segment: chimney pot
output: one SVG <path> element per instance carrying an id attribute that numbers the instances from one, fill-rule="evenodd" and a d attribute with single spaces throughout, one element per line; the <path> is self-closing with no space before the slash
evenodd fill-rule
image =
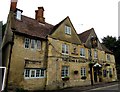
<path id="1" fill-rule="evenodd" d="M 11 0 L 11 3 L 10 10 L 14 12 L 16 11 L 17 1 L 18 0 Z"/>
<path id="2" fill-rule="evenodd" d="M 38 7 L 38 10 L 35 10 L 35 18 L 38 22 L 45 23 L 44 12 L 44 8 L 42 7 Z"/>

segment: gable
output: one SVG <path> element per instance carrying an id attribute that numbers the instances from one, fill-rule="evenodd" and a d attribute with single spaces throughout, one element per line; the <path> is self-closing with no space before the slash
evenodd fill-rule
<path id="1" fill-rule="evenodd" d="M 58 39 L 64 41 L 71 42 L 69 43 L 81 44 L 81 42 L 72 24 L 69 18 L 70 17 L 66 17 L 65 19 L 55 26 L 55 27 L 52 34 L 50 36 L 53 38 Z M 71 31 L 70 34 L 67 34 L 65 31 L 65 27 L 67 27 L 65 26 L 70 27 Z M 69 32 L 68 31 L 68 33 L 69 33 Z"/>
<path id="2" fill-rule="evenodd" d="M 97 38 L 98 39 L 97 42 L 98 40 L 97 47 L 98 49 L 102 50 L 102 47 L 100 42 L 93 28 L 92 28 L 90 33 L 85 43 L 85 44 L 87 47 L 91 47 L 91 38 L 92 36 Z"/>

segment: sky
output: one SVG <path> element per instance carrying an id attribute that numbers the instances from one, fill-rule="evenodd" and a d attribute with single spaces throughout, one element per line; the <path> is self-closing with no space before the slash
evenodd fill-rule
<path id="1" fill-rule="evenodd" d="M 23 12 L 22 15 L 29 16 L 27 17 L 35 18 L 35 10 L 37 10 L 37 7 L 43 6 L 45 11 L 44 12 L 45 21 L 48 23 L 55 25 L 59 23 L 61 21 L 68 16 L 69 16 L 71 21 L 77 32 L 77 33 L 81 33 L 91 28 L 94 28 L 97 35 L 100 41 L 101 41 L 102 38 L 107 36 L 107 35 L 115 37 L 118 37 L 118 4 L 119 0 L 18 0 L 17 8 L 18 8 L 24 11 Z M 10 7 L 10 1 L 12 0 L 0 0 L 0 21 L 3 21 L 3 24 L 6 23 Z"/>

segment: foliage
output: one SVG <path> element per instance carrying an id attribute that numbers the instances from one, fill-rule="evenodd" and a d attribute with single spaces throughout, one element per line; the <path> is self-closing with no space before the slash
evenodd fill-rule
<path id="1" fill-rule="evenodd" d="M 74 74 L 78 74 L 78 70 L 76 70 L 75 69 Z"/>
<path id="2" fill-rule="evenodd" d="M 69 80 L 69 76 L 66 76 L 61 79 L 64 81 L 68 81 Z"/>
<path id="3" fill-rule="evenodd" d="M 82 76 L 81 79 L 85 80 L 87 77 L 86 76 Z"/>

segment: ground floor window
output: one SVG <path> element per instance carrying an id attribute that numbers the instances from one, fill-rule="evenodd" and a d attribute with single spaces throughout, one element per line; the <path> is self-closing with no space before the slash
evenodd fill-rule
<path id="1" fill-rule="evenodd" d="M 24 72 L 24 77 L 27 78 L 44 78 L 45 76 L 45 69 L 25 69 Z"/>
<path id="2" fill-rule="evenodd" d="M 86 69 L 87 68 L 83 67 L 81 69 L 81 76 L 86 76 Z"/>
<path id="3" fill-rule="evenodd" d="M 107 77 L 107 71 L 105 70 L 103 70 L 103 76 L 106 77 Z"/>
<path id="4" fill-rule="evenodd" d="M 112 70 L 113 69 L 109 68 L 109 77 L 112 77 Z"/>
<path id="5" fill-rule="evenodd" d="M 69 76 L 69 67 L 67 66 L 62 66 L 61 75 L 61 77 Z"/>

